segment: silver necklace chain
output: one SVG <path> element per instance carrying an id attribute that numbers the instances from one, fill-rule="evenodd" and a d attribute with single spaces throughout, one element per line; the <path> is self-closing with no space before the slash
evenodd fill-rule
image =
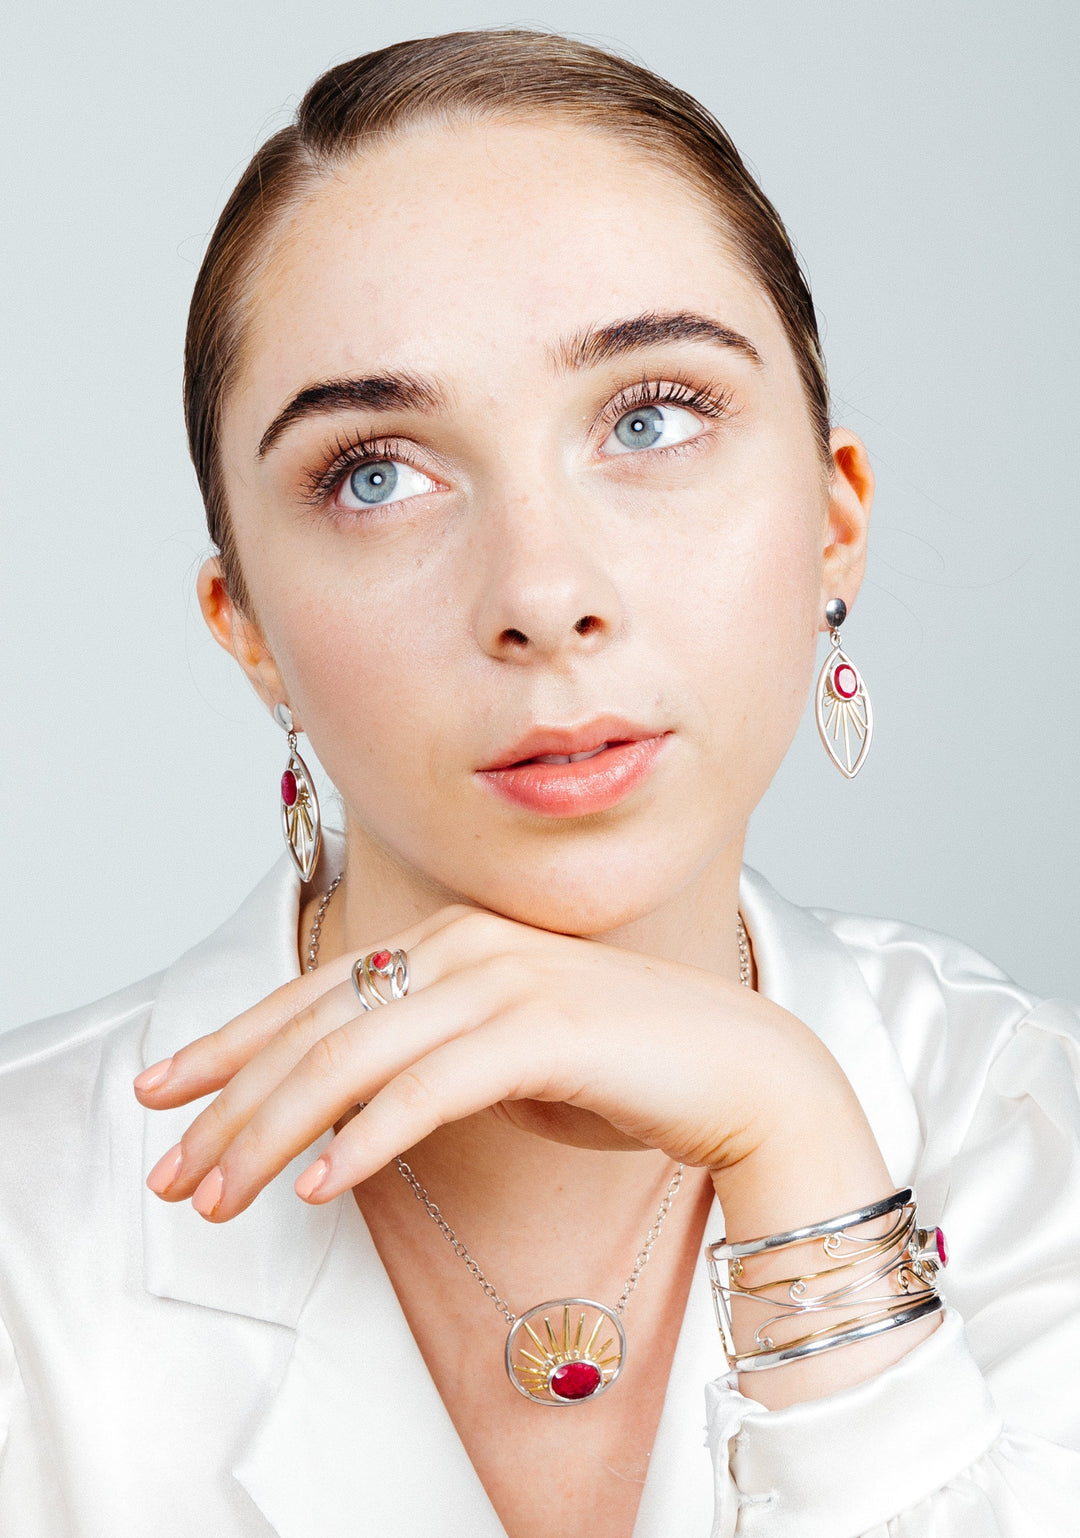
<path id="1" fill-rule="evenodd" d="M 517 1317 L 486 1276 L 408 1164 L 399 1156 L 396 1160 L 397 1169 L 455 1253 L 473 1276 L 483 1292 L 512 1327 L 517 1321 Z M 646 1265 L 684 1178 L 684 1165 L 680 1163 L 673 1175 L 614 1309 L 616 1316 L 623 1313 Z M 339 872 L 318 905 L 310 933 L 305 970 L 310 973 L 317 968 L 322 926 L 329 903 L 342 879 Z M 737 914 L 737 927 L 740 967 L 740 985 L 751 987 L 752 971 L 749 944 L 742 916 Z"/>

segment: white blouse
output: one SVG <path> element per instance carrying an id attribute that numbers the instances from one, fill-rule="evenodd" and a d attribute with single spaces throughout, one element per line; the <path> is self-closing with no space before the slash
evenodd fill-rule
<path id="1" fill-rule="evenodd" d="M 193 1119 L 194 1107 L 146 1114 L 131 1093 L 136 1072 L 221 1024 L 297 973 L 298 884 L 285 855 L 229 922 L 160 975 L 86 1008 L 0 1036 L 0 1439 L 0 1534 L 16 1538 L 429 1538 L 431 1534 L 499 1538 L 503 1529 L 439 1398 L 352 1196 L 313 1208 L 296 1199 L 291 1183 L 314 1155 L 307 1149 L 238 1219 L 219 1227 L 148 1193 L 144 1175 Z M 898 923 L 799 910 L 747 869 L 740 898 L 765 994 L 796 1014 L 826 1042 L 858 1093 L 897 1186 L 915 1186 L 922 1223 L 942 1223 L 952 1258 L 939 1286 L 949 1306 L 942 1327 L 876 1378 L 827 1397 L 771 1412 L 740 1393 L 723 1360 L 703 1264 L 691 1289 L 633 1538 L 1049 1538 L 1080 1533 L 1080 1016 L 1066 1004 L 1035 1001 L 962 944 Z M 724 1231 L 717 1206 L 706 1237 Z"/>

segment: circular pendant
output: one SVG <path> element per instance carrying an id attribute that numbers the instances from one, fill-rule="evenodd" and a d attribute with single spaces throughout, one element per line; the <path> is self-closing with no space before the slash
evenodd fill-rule
<path id="1" fill-rule="evenodd" d="M 593 1399 L 606 1391 L 620 1374 L 626 1353 L 626 1338 L 620 1317 L 607 1306 L 582 1297 L 547 1301 L 528 1310 L 516 1319 L 507 1336 L 505 1359 L 507 1373 L 516 1390 L 538 1404 L 567 1406 Z"/>

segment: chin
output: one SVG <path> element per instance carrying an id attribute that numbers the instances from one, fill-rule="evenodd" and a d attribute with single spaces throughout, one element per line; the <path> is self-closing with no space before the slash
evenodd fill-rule
<path id="1" fill-rule="evenodd" d="M 707 861 L 698 843 L 684 851 L 673 850 L 669 842 L 663 850 L 638 848 L 562 851 L 562 858 L 509 858 L 495 868 L 473 872 L 466 895 L 468 900 L 533 927 L 582 936 L 602 935 L 640 922 L 662 908 L 695 879 Z"/>

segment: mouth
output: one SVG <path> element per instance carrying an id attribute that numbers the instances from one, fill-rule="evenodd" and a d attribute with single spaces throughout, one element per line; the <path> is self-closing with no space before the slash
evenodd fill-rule
<path id="1" fill-rule="evenodd" d="M 624 800 L 648 777 L 671 732 L 636 725 L 609 717 L 574 728 L 541 728 L 531 732 L 490 765 L 476 772 L 479 779 L 500 797 L 523 808 L 550 817 L 578 817 L 610 809 Z"/>

